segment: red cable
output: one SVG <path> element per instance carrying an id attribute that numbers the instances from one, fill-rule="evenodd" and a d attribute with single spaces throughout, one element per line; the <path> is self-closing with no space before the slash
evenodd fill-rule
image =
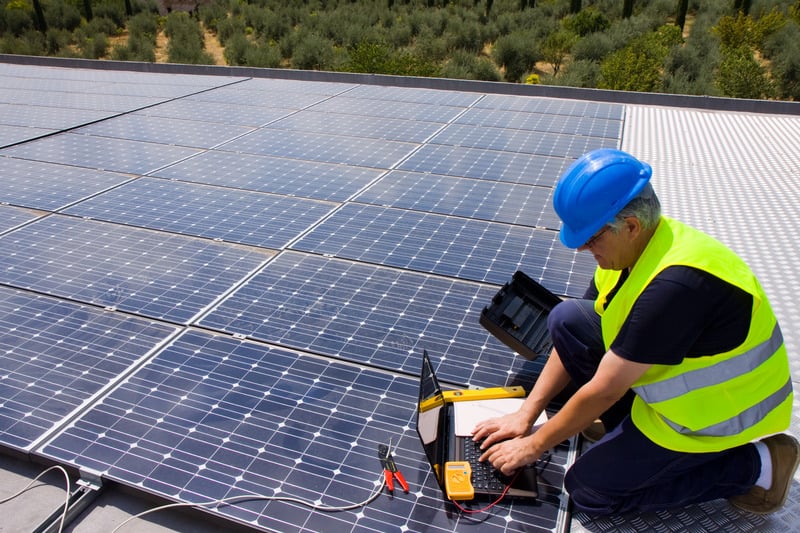
<path id="1" fill-rule="evenodd" d="M 489 510 L 495 506 L 504 498 L 519 474 L 519 470 L 514 476 L 510 482 L 506 485 L 503 491 L 496 500 L 492 502 L 486 506 L 480 509 L 476 510 L 467 509 L 462 506 L 455 500 L 450 500 L 459 510 L 465 513 L 471 514 L 475 514 L 484 512 Z"/>

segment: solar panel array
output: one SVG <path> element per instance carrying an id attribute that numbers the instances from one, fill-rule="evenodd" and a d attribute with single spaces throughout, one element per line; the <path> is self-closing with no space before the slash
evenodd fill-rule
<path id="1" fill-rule="evenodd" d="M 543 364 L 516 356 L 478 324 L 479 312 L 518 268 L 562 296 L 580 296 L 593 270 L 594 260 L 561 247 L 550 199 L 556 178 L 577 156 L 591 148 L 619 146 L 623 116 L 622 106 L 517 96 L 325 82 L 83 70 L 0 64 L 0 171 L 4 179 L 0 209 L 0 445 L 101 474 L 108 479 L 172 500 L 197 503 L 246 495 L 302 498 L 318 505 L 341 506 L 367 499 L 379 486 L 378 444 L 393 443 L 397 462 L 411 485 L 411 494 L 383 495 L 365 507 L 333 514 L 259 497 L 205 511 L 258 529 L 287 531 L 460 530 L 477 520 L 444 503 L 413 429 L 421 351 L 427 348 L 443 381 L 456 388 L 531 383 Z M 479 517 L 482 531 L 556 530 L 565 524 L 567 501 L 560 486 L 571 456 L 570 443 L 563 443 L 542 468 L 539 502 L 510 501 Z"/>

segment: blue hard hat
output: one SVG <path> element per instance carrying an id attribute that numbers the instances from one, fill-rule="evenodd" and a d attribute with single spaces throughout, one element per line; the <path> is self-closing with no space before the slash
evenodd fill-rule
<path id="1" fill-rule="evenodd" d="M 617 149 L 598 149 L 585 154 L 578 159 L 565 171 L 555 188 L 553 200 L 555 210 L 563 223 L 560 232 L 560 241 L 569 248 L 578 248 L 588 241 L 594 234 L 611 221 L 631 200 L 637 196 L 648 183 L 652 174 L 651 166 L 639 160 L 627 153 Z"/>

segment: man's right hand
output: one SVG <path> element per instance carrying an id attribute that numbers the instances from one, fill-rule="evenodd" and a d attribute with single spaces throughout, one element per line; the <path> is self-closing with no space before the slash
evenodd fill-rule
<path id="1" fill-rule="evenodd" d="M 481 442 L 481 449 L 487 449 L 497 442 L 526 435 L 528 434 L 531 428 L 531 419 L 528 414 L 520 410 L 503 416 L 486 420 L 477 424 L 473 430 L 472 437 L 475 442 Z"/>

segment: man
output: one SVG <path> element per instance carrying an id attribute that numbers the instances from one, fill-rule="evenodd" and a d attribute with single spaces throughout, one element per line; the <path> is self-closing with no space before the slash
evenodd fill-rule
<path id="1" fill-rule="evenodd" d="M 782 507 L 800 458 L 800 446 L 795 438 L 777 433 L 789 427 L 792 404 L 792 385 L 786 351 L 778 324 L 763 290 L 749 268 L 733 252 L 709 236 L 661 214 L 660 204 L 649 182 L 652 172 L 649 165 L 620 150 L 600 149 L 582 156 L 562 176 L 554 192 L 554 207 L 562 221 L 561 240 L 567 247 L 590 251 L 599 265 L 585 299 L 565 300 L 552 310 L 547 320 L 554 348 L 525 404 L 517 413 L 479 423 L 472 434 L 485 450 L 482 457 L 507 474 L 538 459 L 542 453 L 588 427 L 599 417 L 607 433 L 574 463 L 565 476 L 565 486 L 577 509 L 596 515 L 663 509 L 725 497 L 742 510 L 767 514 Z M 531 425 L 549 402 L 571 382 L 577 388 L 557 414 L 531 433 Z"/>

